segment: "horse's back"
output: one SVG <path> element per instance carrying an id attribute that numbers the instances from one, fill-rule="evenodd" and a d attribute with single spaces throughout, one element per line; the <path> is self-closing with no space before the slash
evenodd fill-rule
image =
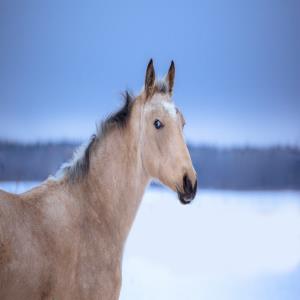
<path id="1" fill-rule="evenodd" d="M 64 299 L 68 300 L 89 299 L 99 299 L 99 289 L 103 295 L 111 293 L 116 285 L 118 291 L 120 276 L 118 272 L 114 272 L 117 268 L 107 261 L 97 257 L 103 250 L 103 238 L 100 232 L 96 231 L 92 225 L 99 220 L 88 215 L 82 215 L 81 207 L 52 183 L 45 184 L 23 194 L 16 195 L 1 191 L 0 196 L 0 300 L 23 299 Z M 113 278 L 107 283 L 103 281 L 103 276 Z M 109 266 L 111 274 L 107 274 L 107 266 Z"/>
<path id="2" fill-rule="evenodd" d="M 0 276 L 10 259 L 10 254 L 9 237 L 10 233 L 8 229 L 10 227 L 8 223 L 10 223 L 9 220 L 10 215 L 9 211 L 10 211 L 13 204 L 17 197 L 16 195 L 9 193 L 6 192 L 0 189 Z"/>
<path id="3" fill-rule="evenodd" d="M 1 189 L 0 190 L 0 205 L 6 204 L 4 203 L 7 201 L 12 201 L 17 199 L 19 195 L 11 193 L 5 191 Z M 0 208 L 1 210 L 1 206 Z"/>
<path id="4" fill-rule="evenodd" d="M 17 195 L 0 190 L 0 299 L 50 299 L 57 298 L 52 295 L 59 295 L 58 299 L 76 299 L 75 295 L 68 297 L 63 296 L 57 292 L 58 288 L 62 294 L 70 295 L 68 288 L 71 283 L 70 274 L 75 265 L 74 250 L 76 246 L 75 240 L 76 234 L 75 226 L 71 226 L 66 202 L 70 204 L 70 201 L 64 201 L 63 197 L 56 189 L 53 183 L 45 183 L 25 193 Z M 71 236 L 73 243 L 70 241 Z M 76 217 L 72 220 L 76 221 Z M 59 282 L 56 278 L 60 278 Z"/>
<path id="5" fill-rule="evenodd" d="M 43 264 L 41 264 L 39 258 L 41 255 L 33 229 L 35 221 L 35 216 L 30 214 L 28 207 L 32 204 L 21 195 L 13 194 L 0 189 L 0 299 L 41 299 L 40 295 L 43 283 L 38 279 L 43 273 Z M 32 223 L 29 222 L 30 217 L 32 217 Z"/>
<path id="6" fill-rule="evenodd" d="M 6 192 L 6 191 L 0 189 L 0 244 L 6 234 L 11 233 L 9 229 L 15 218 L 15 216 L 19 200 L 19 195 Z M 1 252 L 0 255 L 1 257 Z"/>

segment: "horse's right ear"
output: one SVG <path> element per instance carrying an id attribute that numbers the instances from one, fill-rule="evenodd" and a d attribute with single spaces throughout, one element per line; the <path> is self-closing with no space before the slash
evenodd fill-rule
<path id="1" fill-rule="evenodd" d="M 151 58 L 150 60 L 147 67 L 145 81 L 145 86 L 146 98 L 147 98 L 152 95 L 154 90 L 155 84 L 155 71 L 153 65 L 153 61 Z"/>

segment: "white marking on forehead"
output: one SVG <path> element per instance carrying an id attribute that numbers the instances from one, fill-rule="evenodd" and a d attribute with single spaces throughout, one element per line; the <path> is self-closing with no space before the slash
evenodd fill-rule
<path id="1" fill-rule="evenodd" d="M 172 116 L 170 117 L 176 118 L 176 109 L 174 103 L 163 101 L 162 100 L 162 105 L 167 112 Z"/>
<path id="2" fill-rule="evenodd" d="M 164 111 L 168 113 L 171 117 L 175 119 L 176 117 L 176 108 L 173 102 L 171 102 L 165 99 L 157 98 L 150 101 L 150 102 L 146 108 L 147 111 L 151 111 L 155 109 L 160 107 L 164 109 Z"/>

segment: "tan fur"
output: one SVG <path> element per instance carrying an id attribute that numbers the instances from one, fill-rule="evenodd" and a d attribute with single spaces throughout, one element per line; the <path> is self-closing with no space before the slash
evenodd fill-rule
<path id="1" fill-rule="evenodd" d="M 155 177 L 175 191 L 182 188 L 182 179 L 185 173 L 195 182 L 196 176 L 182 133 L 183 119 L 180 113 L 174 118 L 161 106 L 149 110 L 145 109 L 152 102 L 144 91 L 133 103 L 130 119 L 125 128 L 114 127 L 98 141 L 90 156 L 90 169 L 86 175 L 74 184 L 65 176 L 57 180 L 48 180 L 30 191 L 19 195 L 10 194 L 0 190 L 0 299 L 52 299 L 89 299 L 114 300 L 118 299 L 121 285 L 121 264 L 124 245 L 146 187 L 151 179 Z M 166 125 L 162 130 L 155 129 L 152 122 L 158 118 Z M 163 96 L 160 101 L 172 101 Z"/>

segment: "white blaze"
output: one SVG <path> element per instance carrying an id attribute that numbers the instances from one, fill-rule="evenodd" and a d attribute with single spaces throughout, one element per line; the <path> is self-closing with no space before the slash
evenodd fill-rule
<path id="1" fill-rule="evenodd" d="M 176 108 L 173 102 L 169 102 L 171 101 L 168 99 L 164 99 L 164 98 L 160 96 L 159 98 L 157 97 L 150 101 L 149 106 L 146 107 L 146 110 L 152 111 L 153 110 L 160 107 L 164 109 L 164 111 L 168 113 L 171 117 L 175 119 L 176 117 Z"/>

